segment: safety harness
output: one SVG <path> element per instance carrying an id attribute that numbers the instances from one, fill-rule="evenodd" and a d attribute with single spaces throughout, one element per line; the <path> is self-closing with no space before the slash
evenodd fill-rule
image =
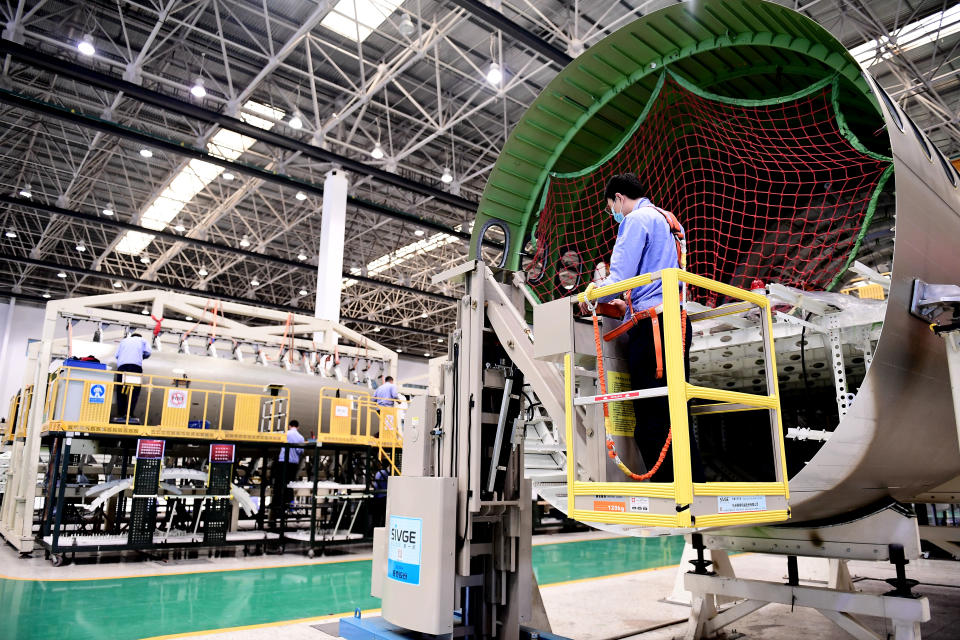
<path id="1" fill-rule="evenodd" d="M 656 378 L 661 379 L 664 373 L 663 357 L 659 321 L 659 315 L 663 309 L 663 304 L 644 310 L 638 311 L 633 308 L 632 289 L 626 292 L 627 303 L 620 300 L 609 303 L 598 303 L 594 301 L 587 301 L 587 306 L 591 311 L 598 365 L 598 376 L 601 394 L 606 395 L 606 378 L 604 370 L 601 338 L 598 313 L 619 319 L 624 317 L 628 308 L 631 317 L 603 336 L 603 341 L 610 341 L 620 336 L 634 327 L 642 320 L 649 318 L 651 322 L 657 367 Z M 606 444 L 609 456 L 623 473 L 632 479 L 638 481 L 648 480 L 659 470 L 669 450 L 672 440 L 672 426 L 667 436 L 656 463 L 645 474 L 638 474 L 629 469 L 619 456 L 611 433 L 609 409 L 608 404 L 604 402 L 603 407 Z M 679 265 L 682 270 L 686 268 L 686 242 L 683 229 L 672 213 L 654 206 L 667 222 L 676 244 Z M 685 349 L 686 329 L 686 283 L 682 283 L 681 316 L 681 338 Z"/>

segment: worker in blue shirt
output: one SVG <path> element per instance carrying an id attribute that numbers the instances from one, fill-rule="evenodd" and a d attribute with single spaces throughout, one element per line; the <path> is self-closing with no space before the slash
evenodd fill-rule
<path id="1" fill-rule="evenodd" d="M 140 333 L 132 333 L 119 342 L 115 354 L 118 372 L 143 373 L 143 360 L 150 357 L 152 352 L 149 344 Z M 132 383 L 121 374 L 115 376 L 116 383 L 121 383 L 115 385 L 117 398 L 116 414 L 112 421 L 123 423 L 139 424 L 139 419 L 134 416 L 141 390 L 140 385 Z"/>
<path id="2" fill-rule="evenodd" d="M 270 526 L 273 527 L 286 505 L 290 504 L 293 499 L 293 490 L 288 487 L 288 483 L 295 481 L 304 449 L 300 447 L 283 447 L 280 451 L 278 458 L 273 467 L 272 474 L 274 483 L 273 488 L 271 506 Z M 305 438 L 299 432 L 299 422 L 295 420 L 290 420 L 286 437 L 287 444 L 301 444 L 305 442 Z"/>
<path id="3" fill-rule="evenodd" d="M 384 383 L 377 387 L 373 394 L 377 405 L 381 407 L 393 407 L 398 406 L 401 399 L 392 376 L 385 376 Z M 397 428 L 397 416 L 390 412 L 386 412 L 387 416 L 382 410 L 378 410 L 379 417 L 379 421 L 374 427 L 374 432 L 370 434 L 374 437 L 378 437 L 380 433 L 380 427 L 383 426 Z"/>
<path id="4" fill-rule="evenodd" d="M 392 376 L 386 376 L 383 383 L 374 391 L 374 396 L 378 405 L 391 407 L 396 405 L 400 397 Z"/>
<path id="5" fill-rule="evenodd" d="M 605 194 L 607 209 L 619 225 L 617 237 L 611 256 L 609 276 L 587 288 L 605 286 L 643 274 L 680 266 L 680 255 L 685 252 L 685 237 L 683 228 L 672 214 L 657 207 L 645 196 L 649 192 L 634 173 L 612 176 L 606 187 Z M 610 333 L 628 332 L 627 358 L 632 382 L 631 390 L 666 386 L 662 346 L 664 342 L 663 335 L 662 282 L 657 280 L 649 284 L 632 289 L 622 325 Z M 652 479 L 658 482 L 673 482 L 672 454 L 665 445 L 670 427 L 668 401 L 666 397 L 634 400 L 635 423 L 634 438 L 647 469 L 651 470 L 665 450 L 661 465 Z M 691 428 L 690 437 L 694 481 L 704 481 L 698 449 Z M 692 334 L 691 323 L 684 321 L 684 359 L 687 380 L 690 372 L 689 356 Z M 610 301 L 623 293 L 600 298 L 601 302 Z M 581 310 L 586 312 L 586 304 L 581 304 Z"/>

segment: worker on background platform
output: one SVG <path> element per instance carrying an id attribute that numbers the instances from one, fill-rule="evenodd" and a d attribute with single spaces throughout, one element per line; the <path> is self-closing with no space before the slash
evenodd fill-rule
<path id="1" fill-rule="evenodd" d="M 386 376 L 383 383 L 374 391 L 374 396 L 378 405 L 392 407 L 399 404 L 400 397 L 392 376 Z"/>
<path id="2" fill-rule="evenodd" d="M 374 397 L 376 404 L 382 407 L 398 407 L 402 399 L 395 384 L 392 376 L 385 376 L 384 383 L 377 387 L 374 393 Z M 386 412 L 389 416 L 385 416 L 383 411 L 378 410 L 379 418 L 378 422 L 373 427 L 373 431 L 370 435 L 374 437 L 379 437 L 381 426 L 390 426 L 383 423 L 390 421 L 394 430 L 398 427 L 397 423 L 398 417 L 390 412 Z"/>
<path id="3" fill-rule="evenodd" d="M 372 486 L 374 493 L 374 497 L 371 506 L 371 512 L 372 528 L 385 526 L 385 518 L 388 482 L 390 475 L 389 464 L 386 460 L 378 459 L 376 464 L 378 469 L 373 478 Z"/>
<path id="4" fill-rule="evenodd" d="M 300 447 L 283 447 L 273 468 L 272 475 L 274 480 L 271 506 L 270 527 L 274 526 L 276 520 L 280 518 L 282 511 L 293 499 L 293 490 L 288 487 L 288 483 L 296 480 L 296 476 L 304 449 Z M 290 420 L 286 437 L 287 444 L 301 444 L 305 442 L 305 438 L 299 432 L 299 422 L 295 420 Z"/>
<path id="5" fill-rule="evenodd" d="M 684 231 L 672 214 L 657 207 L 645 196 L 649 191 L 632 172 L 611 177 L 605 189 L 606 206 L 619 226 L 609 266 L 609 275 L 600 282 L 592 283 L 587 289 L 613 284 L 643 274 L 680 266 L 679 257 Z M 632 289 L 623 318 L 629 341 L 627 355 L 633 390 L 666 386 L 662 352 L 663 336 L 662 282 L 657 280 L 649 284 Z M 651 469 L 661 455 L 670 427 L 668 401 L 666 397 L 634 400 L 635 423 L 634 438 L 647 469 Z M 672 452 L 668 450 L 659 469 L 651 480 L 659 482 L 673 481 Z M 699 452 L 691 428 L 690 439 L 694 481 L 704 481 Z M 690 322 L 684 322 L 684 355 L 686 378 L 690 379 L 689 353 L 692 336 Z M 610 301 L 623 293 L 600 298 L 600 302 Z M 581 303 L 581 313 L 588 313 L 587 303 Z"/>
<path id="6" fill-rule="evenodd" d="M 152 352 L 149 344 L 140 333 L 132 333 L 119 342 L 115 355 L 118 372 L 143 373 L 143 360 L 150 357 Z M 117 398 L 116 415 L 112 421 L 117 422 L 126 422 L 138 424 L 139 420 L 133 416 L 137 406 L 141 390 L 140 384 L 131 384 L 123 375 L 119 374 L 115 376 L 116 383 L 124 383 L 115 385 Z"/>

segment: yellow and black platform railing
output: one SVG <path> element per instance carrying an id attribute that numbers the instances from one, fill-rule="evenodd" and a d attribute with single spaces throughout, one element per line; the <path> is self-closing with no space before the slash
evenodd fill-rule
<path id="1" fill-rule="evenodd" d="M 605 393 L 602 345 L 597 337 L 597 374 L 601 393 L 593 396 L 578 396 L 575 363 L 584 364 L 583 353 L 568 352 L 563 355 L 568 487 L 568 516 L 581 521 L 655 527 L 680 528 L 757 524 L 783 521 L 789 518 L 789 498 L 770 305 L 763 294 L 751 292 L 678 269 L 666 269 L 594 289 L 567 299 L 572 304 L 583 302 L 595 310 L 596 300 L 661 280 L 663 295 L 663 353 L 667 382 L 661 387 Z M 591 453 L 576 450 L 577 407 L 667 397 L 672 439 L 665 444 L 662 454 L 672 456 L 674 478 L 670 483 L 646 480 L 651 474 L 636 474 L 621 461 L 612 442 L 608 410 L 603 412 L 603 447 L 629 481 L 611 482 L 578 479 L 578 456 Z M 683 324 L 752 310 L 757 310 L 767 390 L 765 395 L 705 387 L 687 382 L 685 377 Z M 689 420 L 691 414 L 764 411 L 769 413 L 773 471 L 771 482 L 693 482 Z M 683 283 L 736 301 L 729 304 L 689 314 L 683 314 L 680 291 Z M 573 335 L 565 344 L 575 345 Z M 768 468 L 769 461 L 756 461 Z M 690 400 L 702 401 L 691 405 Z"/>
<path id="2" fill-rule="evenodd" d="M 125 372 L 62 365 L 49 380 L 43 416 L 42 432 L 72 431 L 95 434 L 185 438 L 203 440 L 236 440 L 260 442 L 284 442 L 291 393 L 286 389 L 273 390 L 256 385 Z"/>

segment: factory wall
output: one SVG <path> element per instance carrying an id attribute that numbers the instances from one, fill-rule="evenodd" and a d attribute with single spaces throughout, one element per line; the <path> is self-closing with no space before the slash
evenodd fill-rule
<path id="1" fill-rule="evenodd" d="M 10 332 L 6 348 L 0 355 L 0 417 L 8 419 L 10 397 L 22 386 L 26 363 L 26 354 L 30 340 L 40 340 L 45 312 L 43 307 L 34 306 L 17 301 L 13 306 L 12 319 L 10 315 L 10 300 L 0 303 L 0 347 L 10 321 Z"/>
<path id="2" fill-rule="evenodd" d="M 400 386 L 407 385 L 414 385 L 426 387 L 428 383 L 428 360 L 421 358 L 404 357 L 402 354 L 398 358 L 398 368 L 397 381 Z"/>

